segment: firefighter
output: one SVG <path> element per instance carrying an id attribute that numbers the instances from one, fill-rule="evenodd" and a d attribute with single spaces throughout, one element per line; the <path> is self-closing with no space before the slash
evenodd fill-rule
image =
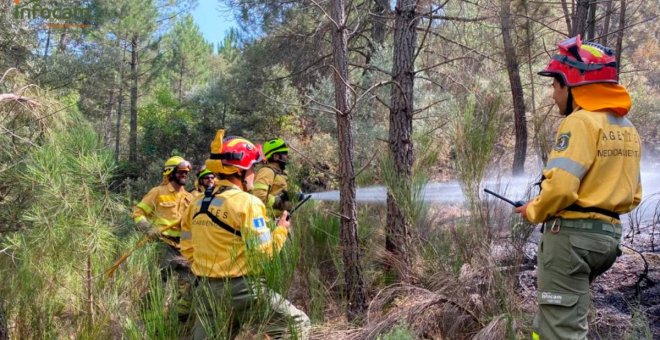
<path id="1" fill-rule="evenodd" d="M 205 190 L 215 185 L 215 175 L 209 170 L 204 167 L 197 173 L 197 179 L 195 185 L 195 190 L 191 191 L 193 198 L 195 198 L 204 194 Z"/>
<path id="2" fill-rule="evenodd" d="M 195 291 L 195 311 L 196 319 L 193 331 L 193 339 L 222 338 L 235 338 L 242 325 L 255 320 L 266 325 L 265 333 L 277 339 L 291 332 L 300 339 L 307 339 L 310 321 L 306 314 L 264 284 L 263 267 L 270 263 L 286 242 L 290 224 L 286 211 L 272 231 L 268 224 L 265 206 L 258 198 L 248 193 L 253 187 L 255 175 L 253 166 L 262 160 L 263 155 L 261 149 L 245 139 L 238 137 L 223 139 L 225 131 L 219 130 L 211 146 L 211 156 L 206 162 L 207 169 L 213 172 L 218 179 L 216 187 L 193 201 L 182 222 L 181 252 L 192 265 L 192 271 L 197 277 L 199 284 Z"/>
<path id="3" fill-rule="evenodd" d="M 180 254 L 179 250 L 180 230 L 180 224 L 181 218 L 191 202 L 192 195 L 185 190 L 185 186 L 191 167 L 190 163 L 181 157 L 175 156 L 170 158 L 165 162 L 162 173 L 163 177 L 162 183 L 149 191 L 136 206 L 133 211 L 133 217 L 138 229 L 146 233 L 153 239 L 162 240 L 162 248 L 159 266 L 164 281 L 172 274 L 178 279 L 178 300 L 176 306 L 176 312 L 181 320 L 187 319 L 191 307 L 189 293 L 191 282 L 194 278 L 186 261 Z"/>
<path id="4" fill-rule="evenodd" d="M 276 138 L 266 141 L 263 145 L 263 150 L 267 163 L 258 169 L 255 180 L 253 194 L 263 201 L 267 208 L 273 211 L 273 216 L 281 216 L 282 211 L 286 210 L 290 211 L 292 207 L 291 199 L 289 196 L 287 183 L 288 179 L 285 169 L 288 162 L 288 148 L 285 142 L 282 138 Z"/>
<path id="5" fill-rule="evenodd" d="M 534 323 L 533 339 L 586 339 L 588 330 L 587 316 L 591 302 L 589 288 L 594 279 L 610 268 L 621 253 L 619 246 L 622 230 L 620 215 L 630 211 L 640 204 L 642 193 L 640 173 L 641 144 L 638 132 L 626 116 L 631 106 L 631 99 L 626 89 L 618 83 L 617 64 L 612 49 L 593 43 L 582 43 L 579 35 L 558 43 L 559 51 L 539 75 L 553 78 L 553 98 L 564 118 L 557 131 L 554 146 L 544 170 L 540 195 L 514 210 L 531 223 L 545 222 L 537 256 L 538 310 Z"/>

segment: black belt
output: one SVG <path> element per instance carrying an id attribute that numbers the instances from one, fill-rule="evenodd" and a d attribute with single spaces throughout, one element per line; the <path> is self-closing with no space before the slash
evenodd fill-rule
<path id="1" fill-rule="evenodd" d="M 196 277 L 199 281 L 218 282 L 230 283 L 238 281 L 247 279 L 248 277 L 249 276 L 229 277 L 212 277 L 200 276 L 196 276 Z"/>
<path id="2" fill-rule="evenodd" d="M 584 207 L 577 205 L 575 203 L 564 209 L 565 211 L 586 212 L 592 212 L 601 214 L 615 219 L 620 220 L 620 216 L 618 213 L 608 210 L 596 207 Z"/>
<path id="3" fill-rule="evenodd" d="M 162 235 L 160 236 L 171 241 L 177 244 L 181 243 L 180 242 L 180 237 L 177 237 L 165 235 Z"/>

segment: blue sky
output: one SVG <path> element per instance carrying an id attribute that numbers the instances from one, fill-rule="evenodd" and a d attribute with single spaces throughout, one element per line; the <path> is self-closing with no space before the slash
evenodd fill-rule
<path id="1" fill-rule="evenodd" d="M 195 22 L 199 27 L 205 39 L 210 42 L 216 47 L 223 39 L 229 28 L 237 26 L 235 19 L 229 8 L 222 1 L 214 0 L 199 0 L 198 5 L 192 13 Z"/>

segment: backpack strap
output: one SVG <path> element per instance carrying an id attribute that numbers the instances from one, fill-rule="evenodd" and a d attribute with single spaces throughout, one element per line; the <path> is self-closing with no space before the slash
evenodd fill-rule
<path id="1" fill-rule="evenodd" d="M 213 193 L 213 187 L 211 187 L 206 189 L 202 202 L 201 207 L 199 211 L 193 215 L 193 221 L 199 214 L 205 214 L 217 225 L 226 231 L 235 235 L 235 236 L 242 237 L 241 232 L 222 221 L 216 216 L 210 213 L 208 209 L 215 196 L 220 194 L 226 191 L 231 189 L 231 187 L 222 187 L 215 193 Z"/>

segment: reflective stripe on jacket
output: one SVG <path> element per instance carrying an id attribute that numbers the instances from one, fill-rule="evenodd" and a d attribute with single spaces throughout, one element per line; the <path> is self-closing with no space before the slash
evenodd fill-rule
<path id="1" fill-rule="evenodd" d="M 593 212 L 579 212 L 562 210 L 574 203 L 584 208 L 595 207 L 623 214 L 632 210 L 640 203 L 642 194 L 640 171 L 641 145 L 639 134 L 627 118 L 616 116 L 612 113 L 578 110 L 566 117 L 562 122 L 556 135 L 556 141 L 543 173 L 545 177 L 541 185 L 541 193 L 528 204 L 527 215 L 532 223 L 541 223 L 554 216 L 558 216 L 570 219 L 586 218 L 602 220 L 613 223 L 619 223 L 617 219 Z"/>
<path id="2" fill-rule="evenodd" d="M 267 208 L 271 209 L 275 201 L 275 197 L 277 196 L 287 189 L 287 176 L 283 171 L 279 169 L 278 165 L 270 161 L 268 164 L 258 169 L 254 183 L 253 194 L 263 201 Z"/>
<path id="3" fill-rule="evenodd" d="M 184 187 L 180 187 L 177 192 L 170 182 L 156 187 L 152 188 L 134 208 L 132 216 L 135 222 L 138 223 L 143 220 L 147 220 L 155 227 L 163 228 L 174 225 L 173 227 L 163 231 L 164 235 L 172 237 L 180 237 L 180 221 L 183 214 L 192 199 L 192 195 L 186 191 Z"/>
<path id="4" fill-rule="evenodd" d="M 198 276 L 220 278 L 227 278 L 258 274 L 261 272 L 260 265 L 268 261 L 273 254 L 281 249 L 286 241 L 288 232 L 284 227 L 278 226 L 271 232 L 265 212 L 265 206 L 258 198 L 242 190 L 228 181 L 222 179 L 214 189 L 215 194 L 223 187 L 230 188 L 216 195 L 209 207 L 209 212 L 232 228 L 239 230 L 242 237 L 229 232 L 216 224 L 205 214 L 200 214 L 193 219 L 196 213 L 200 210 L 204 196 L 200 196 L 194 199 L 182 220 L 181 253 L 191 264 L 193 273 Z"/>

